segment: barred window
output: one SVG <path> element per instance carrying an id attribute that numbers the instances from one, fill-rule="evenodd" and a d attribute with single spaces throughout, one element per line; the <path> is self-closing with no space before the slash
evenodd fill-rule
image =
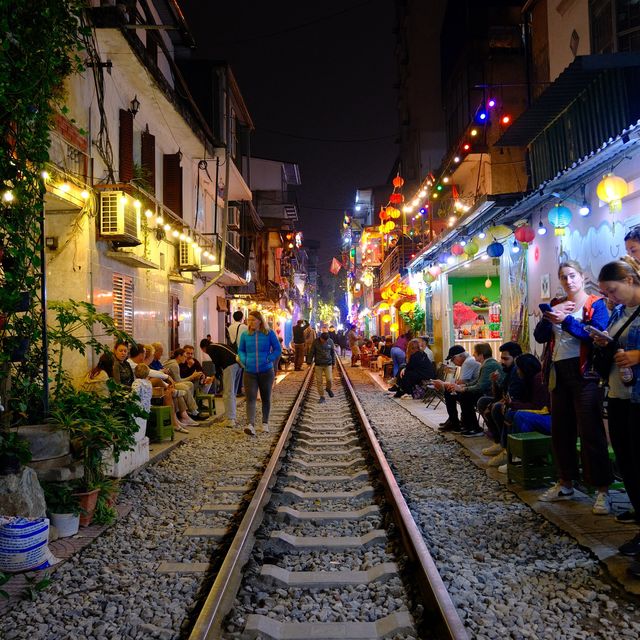
<path id="1" fill-rule="evenodd" d="M 133 335 L 134 301 L 134 290 L 133 279 L 129 276 L 113 273 L 113 316 L 115 324 L 117 328 L 126 332 L 130 335 Z"/>

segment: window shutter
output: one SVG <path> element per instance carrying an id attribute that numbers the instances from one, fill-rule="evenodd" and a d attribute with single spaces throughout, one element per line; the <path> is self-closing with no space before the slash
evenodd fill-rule
<path id="1" fill-rule="evenodd" d="M 182 170 L 180 163 L 180 157 L 178 153 L 175 154 L 164 154 L 163 159 L 163 201 L 165 205 L 182 218 L 183 212 L 183 193 Z"/>
<path id="2" fill-rule="evenodd" d="M 155 136 L 151 134 L 150 134 L 148 130 L 142 132 L 141 137 L 141 162 L 143 174 L 143 178 L 147 185 L 151 193 L 155 193 L 156 177 L 155 150 Z"/>
<path id="3" fill-rule="evenodd" d="M 134 287 L 132 278 L 118 273 L 114 273 L 112 281 L 113 285 L 113 316 L 115 325 L 118 329 L 126 332 L 130 335 L 133 335 L 134 301 Z"/>
<path id="4" fill-rule="evenodd" d="M 148 55 L 153 64 L 157 65 L 158 55 L 158 42 L 156 34 L 149 30 L 146 33 L 146 51 Z"/>
<path id="5" fill-rule="evenodd" d="M 134 176 L 133 149 L 133 115 L 128 111 L 120 109 L 119 114 L 119 122 L 120 126 L 119 131 L 119 176 L 120 182 L 130 182 Z"/>

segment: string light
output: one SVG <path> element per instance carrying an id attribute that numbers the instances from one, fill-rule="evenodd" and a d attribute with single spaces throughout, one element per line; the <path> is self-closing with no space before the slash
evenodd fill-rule
<path id="1" fill-rule="evenodd" d="M 156 223 L 158 226 L 162 226 L 164 223 L 163 217 L 161 216 L 157 216 L 156 219 Z"/>
<path id="2" fill-rule="evenodd" d="M 8 190 L 4 192 L 2 197 L 3 201 L 9 203 L 14 201 L 14 194 L 9 190 Z"/>
<path id="3" fill-rule="evenodd" d="M 454 156 L 453 161 L 455 163 L 459 163 L 461 160 L 462 159 L 458 156 Z"/>
<path id="4" fill-rule="evenodd" d="M 163 228 L 165 232 L 169 232 L 171 229 L 170 223 L 169 225 L 168 223 L 164 225 Z"/>
<path id="5" fill-rule="evenodd" d="M 140 209 L 141 207 L 141 203 L 138 199 L 134 200 L 133 205 L 136 209 Z"/>
<path id="6" fill-rule="evenodd" d="M 478 238 L 481 239 L 482 239 L 486 238 L 486 234 L 485 232 L 481 232 L 478 234 Z"/>
<path id="7" fill-rule="evenodd" d="M 537 233 L 541 236 L 546 235 L 547 231 L 546 227 L 543 225 L 542 221 L 540 221 L 538 227 Z"/>
<path id="8" fill-rule="evenodd" d="M 45 181 L 50 179 L 50 174 L 45 170 L 41 172 L 41 176 Z"/>
<path id="9" fill-rule="evenodd" d="M 70 186 L 65 182 L 66 183 L 62 183 L 59 187 L 59 190 L 64 193 L 68 192 L 70 190 Z"/>
<path id="10" fill-rule="evenodd" d="M 147 219 L 150 219 L 153 215 L 152 211 L 148 209 L 146 210 L 145 211 L 145 215 Z"/>
<path id="11" fill-rule="evenodd" d="M 180 234 L 178 230 L 173 230 L 172 235 L 175 238 L 179 238 Z"/>
<path id="12" fill-rule="evenodd" d="M 88 191 L 86 190 L 82 190 L 81 194 L 82 199 L 86 200 L 89 199 L 90 195 Z"/>

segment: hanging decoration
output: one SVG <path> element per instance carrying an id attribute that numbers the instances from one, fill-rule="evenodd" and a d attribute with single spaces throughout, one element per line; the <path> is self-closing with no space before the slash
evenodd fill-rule
<path id="1" fill-rule="evenodd" d="M 408 313 L 413 310 L 414 306 L 414 304 L 410 302 L 403 302 L 400 307 L 400 311 L 403 313 Z"/>
<path id="2" fill-rule="evenodd" d="M 570 224 L 572 217 L 572 212 L 568 207 L 557 204 L 548 212 L 548 222 L 554 227 L 556 236 L 561 236 L 565 235 L 565 229 Z"/>
<path id="3" fill-rule="evenodd" d="M 512 231 L 508 226 L 504 225 L 497 225 L 489 228 L 487 232 L 494 240 L 504 240 L 511 235 Z"/>
<path id="4" fill-rule="evenodd" d="M 464 252 L 468 257 L 472 257 L 478 253 L 479 249 L 478 245 L 475 241 L 471 240 L 464 247 Z"/>
<path id="5" fill-rule="evenodd" d="M 382 316 L 382 321 L 386 323 L 387 323 L 391 322 L 392 318 L 392 316 L 388 313 L 387 313 Z"/>
<path id="6" fill-rule="evenodd" d="M 397 175 L 392 181 L 393 186 L 398 189 L 402 187 L 404 184 L 404 179 L 399 175 Z"/>
<path id="7" fill-rule="evenodd" d="M 487 254 L 492 258 L 498 258 L 503 255 L 504 251 L 504 247 L 502 243 L 495 241 L 488 245 L 487 250 Z"/>
<path id="8" fill-rule="evenodd" d="M 390 329 L 392 333 L 397 333 L 399 329 L 399 324 L 396 322 L 395 322 L 390 325 Z"/>
<path id="9" fill-rule="evenodd" d="M 607 203 L 612 214 L 621 210 L 621 201 L 629 192 L 629 185 L 624 179 L 609 172 L 598 184 L 596 190 L 599 199 Z"/>
<path id="10" fill-rule="evenodd" d="M 434 265 L 430 267 L 429 267 L 428 271 L 434 278 L 434 279 L 441 275 L 442 271 L 441 267 L 438 265 Z"/>
<path id="11" fill-rule="evenodd" d="M 455 256 L 459 256 L 463 254 L 464 252 L 464 248 L 460 243 L 456 243 L 452 246 L 451 251 L 451 253 Z"/>
<path id="12" fill-rule="evenodd" d="M 430 284 L 434 282 L 436 278 L 436 277 L 432 275 L 430 271 L 424 271 L 423 274 L 423 280 L 426 284 Z"/>
<path id="13" fill-rule="evenodd" d="M 518 227 L 515 231 L 514 235 L 517 241 L 524 244 L 527 244 L 534 240 L 535 236 L 535 232 L 531 226 L 527 223 Z"/>
<path id="14" fill-rule="evenodd" d="M 389 310 L 390 306 L 387 302 L 383 302 L 379 304 L 378 309 L 380 311 L 384 311 Z"/>

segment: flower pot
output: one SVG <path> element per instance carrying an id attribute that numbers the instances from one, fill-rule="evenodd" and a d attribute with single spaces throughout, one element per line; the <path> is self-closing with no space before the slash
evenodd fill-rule
<path id="1" fill-rule="evenodd" d="M 91 491 L 73 494 L 79 498 L 80 506 L 82 515 L 80 517 L 80 526 L 87 526 L 91 523 L 96 507 L 99 491 L 99 489 L 95 489 Z"/>
<path id="2" fill-rule="evenodd" d="M 80 515 L 77 515 L 69 513 L 64 514 L 50 513 L 50 524 L 55 527 L 60 538 L 69 537 L 78 533 L 80 522 Z"/>
<path id="3" fill-rule="evenodd" d="M 14 455 L 10 454 L 4 454 L 0 456 L 0 475 L 5 476 L 19 473 L 21 466 L 21 464 L 18 457 Z"/>

